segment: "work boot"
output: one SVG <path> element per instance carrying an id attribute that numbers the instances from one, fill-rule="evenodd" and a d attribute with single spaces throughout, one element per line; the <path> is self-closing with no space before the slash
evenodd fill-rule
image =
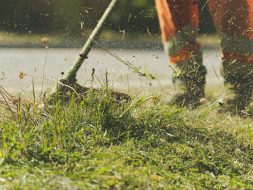
<path id="1" fill-rule="evenodd" d="M 185 62 L 184 62 L 177 64 L 177 67 L 179 71 L 175 76 L 173 81 L 175 82 L 179 81 L 178 85 L 181 90 L 181 92 L 176 94 L 171 102 L 171 103 L 176 105 L 180 107 L 189 107 L 194 108 L 202 104 L 205 96 L 205 87 L 206 79 L 205 77 L 207 73 L 205 66 L 202 65 L 202 56 L 200 55 L 198 56 L 194 56 L 190 59 Z"/>
<path id="2" fill-rule="evenodd" d="M 223 74 L 225 81 L 225 85 L 229 85 L 229 92 L 226 96 L 224 100 L 219 103 L 221 106 L 221 111 L 225 112 L 229 112 L 233 114 L 240 115 L 248 115 L 250 114 L 247 110 L 250 104 L 252 99 L 253 83 L 253 66 L 248 64 L 249 65 L 245 65 L 234 62 L 229 63 L 224 61 L 223 64 L 222 74 Z"/>

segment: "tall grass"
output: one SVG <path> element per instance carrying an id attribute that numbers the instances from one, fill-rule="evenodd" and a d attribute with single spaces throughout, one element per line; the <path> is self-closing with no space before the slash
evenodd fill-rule
<path id="1" fill-rule="evenodd" d="M 60 95 L 57 90 L 54 105 L 44 105 L 43 110 L 34 102 L 28 105 L 19 101 L 17 112 L 17 116 L 10 115 L 0 120 L 0 188 L 7 189 L 253 189 L 253 141 L 253 125 L 251 119 L 244 119 L 223 114 L 217 115 L 215 107 L 202 107 L 196 110 L 186 110 L 162 104 L 158 101 L 152 102 L 154 98 L 136 98 L 129 102 L 116 102 L 109 88 L 103 90 L 88 92 L 84 98 L 77 100 L 73 94 L 67 105 L 60 102 Z"/>

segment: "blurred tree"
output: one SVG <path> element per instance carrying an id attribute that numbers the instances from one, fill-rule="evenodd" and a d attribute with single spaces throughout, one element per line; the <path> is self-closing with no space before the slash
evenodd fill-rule
<path id="1" fill-rule="evenodd" d="M 51 20 L 50 29 L 48 30 L 67 34 L 79 33 L 81 29 L 80 24 L 83 19 L 82 17 L 83 5 L 81 1 L 79 0 L 51 0 L 49 2 L 49 8 L 51 16 Z"/>
<path id="2" fill-rule="evenodd" d="M 108 4 L 111 0 L 0 0 L 0 30 L 14 31 L 19 32 L 26 32 L 30 31 L 40 33 L 50 32 L 57 33 L 61 33 L 69 35 L 80 35 L 83 30 L 94 27 Z M 117 7 L 109 21 L 109 29 L 118 30 L 116 31 L 123 30 L 126 32 L 159 33 L 159 26 L 153 0 L 120 0 L 119 6 Z M 212 22 L 206 2 L 207 0 L 200 0 L 200 13 L 201 17 L 200 28 L 200 32 L 212 32 L 214 31 Z"/>
<path id="3" fill-rule="evenodd" d="M 48 4 L 47 0 L 1 0 L 0 3 L 1 4 L 0 9 L 1 14 L 0 21 L 0 27 L 7 30 L 12 31 L 19 31 L 26 32 L 30 31 L 39 32 L 45 32 L 48 27 L 50 23 L 49 20 Z"/>
<path id="4" fill-rule="evenodd" d="M 158 32 L 159 30 L 159 23 L 158 23 L 155 9 L 154 4 L 154 0 L 137 0 L 133 1 L 125 0 L 121 0 L 120 6 L 118 8 L 113 15 L 110 21 L 114 29 L 124 30 L 127 32 Z"/>

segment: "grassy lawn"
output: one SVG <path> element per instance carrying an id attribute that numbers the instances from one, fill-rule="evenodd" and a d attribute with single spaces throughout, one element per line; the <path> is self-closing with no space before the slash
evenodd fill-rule
<path id="1" fill-rule="evenodd" d="M 71 101 L 69 105 L 64 105 L 58 101 L 52 106 L 45 106 L 42 110 L 37 104 L 27 104 L 23 107 L 19 106 L 16 113 L 10 114 L 8 110 L 0 110 L 5 116 L 0 117 L 0 189 L 147 189 L 253 189 L 253 124 L 251 118 L 242 118 L 225 114 L 218 114 L 216 106 L 207 105 L 194 110 L 181 109 L 162 104 L 157 98 L 153 97 L 134 99 L 129 103 L 116 103 L 107 91 L 100 92 L 91 92 L 80 102 Z"/>
<path id="2" fill-rule="evenodd" d="M 0 43 L 1 41 L 0 47 L 24 47 L 31 48 L 31 47 L 44 48 L 46 43 L 42 43 L 46 40 L 49 47 L 64 47 L 66 48 L 71 47 L 80 48 L 88 37 L 92 31 L 87 29 L 81 36 L 73 37 L 61 34 L 44 34 L 22 33 L 12 33 L 0 32 Z M 122 43 L 122 49 L 125 43 L 131 43 L 135 42 L 137 44 L 154 43 L 161 44 L 161 39 L 160 34 L 132 34 L 117 32 L 107 31 L 101 32 L 100 41 L 112 43 L 118 42 Z M 197 39 L 202 45 L 212 47 L 217 47 L 219 44 L 218 37 L 215 35 L 202 35 Z"/>

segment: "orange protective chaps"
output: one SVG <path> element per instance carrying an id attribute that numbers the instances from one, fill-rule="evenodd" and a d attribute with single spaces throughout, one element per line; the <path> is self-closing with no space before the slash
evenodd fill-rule
<path id="1" fill-rule="evenodd" d="M 221 38 L 221 44 L 223 56 L 222 55 L 223 64 L 234 62 L 245 65 L 249 64 L 253 64 L 253 0 L 209 0 L 209 8 L 215 24 Z M 196 42 L 197 30 L 199 23 L 198 0 L 155 0 L 159 20 L 160 24 L 163 42 L 172 64 L 175 64 L 183 62 L 200 52 L 200 45 Z"/>

